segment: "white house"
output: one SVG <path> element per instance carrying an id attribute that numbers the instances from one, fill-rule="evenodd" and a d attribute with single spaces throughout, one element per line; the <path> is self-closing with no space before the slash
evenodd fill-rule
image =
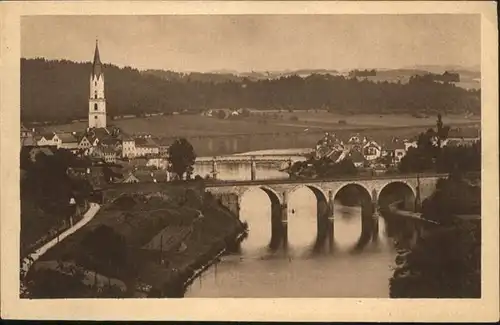
<path id="1" fill-rule="evenodd" d="M 362 152 L 366 160 L 371 161 L 377 159 L 381 157 L 382 149 L 380 145 L 376 142 L 372 140 L 368 141 L 363 145 Z"/>
<path id="2" fill-rule="evenodd" d="M 136 156 L 136 151 L 135 140 L 132 138 L 124 138 L 122 141 L 122 157 L 133 158 Z"/>
<path id="3" fill-rule="evenodd" d="M 447 138 L 443 141 L 443 145 L 471 145 L 479 141 L 480 141 L 480 133 L 481 133 L 480 129 L 474 128 L 468 127 L 470 128 L 457 128 L 449 130 Z"/>
<path id="4" fill-rule="evenodd" d="M 159 169 L 167 169 L 168 165 L 168 160 L 167 160 L 163 158 L 149 158 L 146 164 L 147 167 L 155 167 Z"/>
<path id="5" fill-rule="evenodd" d="M 416 139 L 408 140 L 405 139 L 403 142 L 405 147 L 405 151 L 408 151 L 410 147 L 417 148 L 418 146 L 417 141 Z"/>
<path id="6" fill-rule="evenodd" d="M 383 157 L 388 156 L 392 158 L 392 164 L 398 164 L 401 160 L 406 154 L 407 150 L 406 149 L 406 143 L 399 141 L 392 141 L 383 146 Z"/>
<path id="7" fill-rule="evenodd" d="M 37 146 L 55 146 L 58 148 L 60 147 L 61 143 L 61 141 L 57 135 L 58 134 L 53 133 L 50 133 L 46 134 L 42 134 L 37 140 Z"/>
<path id="8" fill-rule="evenodd" d="M 150 138 L 136 138 L 135 141 L 135 153 L 136 151 L 135 157 L 141 156 L 154 155 L 158 155 L 159 153 L 159 148 L 157 144 Z"/>

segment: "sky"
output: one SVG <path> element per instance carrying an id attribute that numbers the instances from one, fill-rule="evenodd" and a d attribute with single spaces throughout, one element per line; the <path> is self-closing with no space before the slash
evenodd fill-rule
<path id="1" fill-rule="evenodd" d="M 81 62 L 92 60 L 96 39 L 98 39 L 102 62 L 121 66 L 129 66 L 139 69 L 160 69 L 176 71 L 197 71 L 202 72 L 228 70 L 243 72 L 254 71 L 276 71 L 306 69 L 328 69 L 345 70 L 349 69 L 413 67 L 419 65 L 456 65 L 467 67 L 479 65 L 481 53 L 480 34 L 480 15 L 443 14 L 437 15 L 344 15 L 259 15 L 123 16 L 31 16 L 22 18 L 21 29 L 21 55 L 26 58 L 43 57 L 47 59 L 64 59 Z"/>

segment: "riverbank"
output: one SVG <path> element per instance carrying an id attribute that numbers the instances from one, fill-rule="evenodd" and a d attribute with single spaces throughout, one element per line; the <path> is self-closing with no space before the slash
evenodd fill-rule
<path id="1" fill-rule="evenodd" d="M 175 279 L 170 283 L 166 285 L 166 291 L 161 297 L 177 298 L 184 297 L 189 287 L 196 279 L 200 277 L 213 266 L 220 262 L 222 256 L 233 253 L 237 249 L 248 233 L 248 230 L 245 226 L 243 229 L 239 229 L 226 237 L 224 241 L 220 241 L 216 243 L 207 251 L 194 260 L 192 264 L 182 271 L 179 278 Z"/>
<path id="2" fill-rule="evenodd" d="M 78 232 L 40 258 L 47 265 L 56 265 L 52 271 L 57 272 L 57 265 L 64 263 L 72 263 L 82 269 L 98 274 L 95 281 L 86 281 L 85 285 L 67 290 L 63 288 L 42 288 L 31 298 L 51 298 L 45 292 L 50 292 L 54 296 L 71 298 L 88 297 L 92 298 L 107 297 L 131 298 L 136 297 L 176 297 L 183 296 L 184 289 L 215 260 L 220 253 L 228 250 L 245 230 L 243 225 L 236 216 L 219 204 L 217 200 L 204 191 L 202 183 L 196 186 L 179 184 L 175 185 L 166 184 L 161 190 L 123 195 L 110 201 L 105 202 L 96 217 Z M 39 283 L 44 282 L 44 278 L 34 270 L 29 273 L 30 281 Z M 115 279 L 123 282 L 125 289 L 119 290 L 110 284 L 110 279 Z"/>

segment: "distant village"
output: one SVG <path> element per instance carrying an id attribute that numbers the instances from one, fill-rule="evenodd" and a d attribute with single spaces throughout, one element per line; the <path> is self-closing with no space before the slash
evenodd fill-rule
<path id="1" fill-rule="evenodd" d="M 35 153 L 50 155 L 57 149 L 65 149 L 70 151 L 78 157 L 88 157 L 91 161 L 112 164 L 124 164 L 126 173 L 118 181 L 127 183 L 147 181 L 154 182 L 170 180 L 170 175 L 167 171 L 168 165 L 168 150 L 172 139 L 156 138 L 150 135 L 134 136 L 127 134 L 119 128 L 107 125 L 106 102 L 104 91 L 104 76 L 100 59 L 98 45 L 96 45 L 92 69 L 89 81 L 90 88 L 88 120 L 88 128 L 77 132 L 62 132 L 40 133 L 21 125 L 20 138 L 22 147 Z M 312 150 L 315 159 L 330 159 L 335 162 L 339 162 L 347 158 L 351 160 L 356 167 L 367 167 L 383 169 L 397 165 L 406 154 L 410 147 L 417 147 L 417 138 L 403 139 L 394 138 L 386 142 L 357 134 L 353 134 L 347 138 L 339 138 L 333 133 L 326 133 Z M 446 140 L 442 142 L 442 146 L 463 145 L 472 144 L 480 139 L 480 130 L 473 128 L 451 129 Z M 244 114 L 244 110 L 231 110 L 225 113 L 226 117 Z M 208 116 L 214 116 L 216 111 L 209 110 L 201 114 Z"/>
<path id="2" fill-rule="evenodd" d="M 328 158 L 338 163 L 344 159 L 349 158 L 356 167 L 365 167 L 378 168 L 383 170 L 389 166 L 396 166 L 406 154 L 411 147 L 417 148 L 418 136 L 408 139 L 400 139 L 394 136 L 390 141 L 376 140 L 356 133 L 347 138 L 343 138 L 338 137 L 333 133 L 325 133 L 324 138 L 318 141 L 314 151 L 315 159 L 321 159 Z M 463 146 L 471 145 L 480 140 L 480 130 L 475 128 L 455 128 L 450 130 L 446 139 L 441 142 L 441 146 Z M 437 145 L 438 140 L 436 136 L 433 140 Z"/>

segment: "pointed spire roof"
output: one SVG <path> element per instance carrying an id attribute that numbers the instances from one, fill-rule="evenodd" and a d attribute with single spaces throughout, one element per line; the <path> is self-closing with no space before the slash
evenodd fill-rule
<path id="1" fill-rule="evenodd" d="M 94 57 L 93 64 L 93 73 L 92 71 L 93 76 L 100 76 L 102 72 L 102 64 L 100 60 L 99 50 L 98 46 L 98 42 L 96 39 L 96 44 Z"/>

